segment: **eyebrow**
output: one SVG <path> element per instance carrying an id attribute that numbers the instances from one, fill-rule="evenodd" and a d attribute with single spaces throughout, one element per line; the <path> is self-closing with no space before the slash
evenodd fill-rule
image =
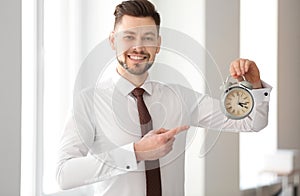
<path id="1" fill-rule="evenodd" d="M 149 35 L 156 36 L 156 34 L 152 32 L 147 32 L 143 35 Z"/>
<path id="2" fill-rule="evenodd" d="M 137 34 L 135 32 L 126 30 L 127 31 L 122 32 L 125 34 Z"/>
<path id="3" fill-rule="evenodd" d="M 147 35 L 146 36 L 148 35 L 157 36 L 156 33 L 150 31 L 143 34 L 143 36 Z M 125 33 L 124 34 L 136 35 L 136 32 L 127 30 L 123 32 Z"/>

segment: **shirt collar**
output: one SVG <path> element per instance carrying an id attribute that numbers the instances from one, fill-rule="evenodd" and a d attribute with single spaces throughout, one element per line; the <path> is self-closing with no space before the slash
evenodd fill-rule
<path id="1" fill-rule="evenodd" d="M 114 71 L 113 74 L 112 79 L 115 86 L 121 93 L 124 96 L 126 96 L 130 94 L 136 87 L 129 81 L 123 77 L 116 71 Z M 144 83 L 140 88 L 143 88 L 147 94 L 152 95 L 152 89 L 153 91 L 152 85 L 152 81 L 151 83 L 150 78 L 149 74 Z"/>

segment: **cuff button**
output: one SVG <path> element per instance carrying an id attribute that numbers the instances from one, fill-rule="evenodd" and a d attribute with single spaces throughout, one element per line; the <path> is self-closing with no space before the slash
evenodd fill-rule
<path id="1" fill-rule="evenodd" d="M 127 164 L 126 169 L 130 169 L 130 166 L 128 165 Z"/>
<path id="2" fill-rule="evenodd" d="M 265 92 L 264 95 L 267 96 L 268 96 L 268 92 Z"/>

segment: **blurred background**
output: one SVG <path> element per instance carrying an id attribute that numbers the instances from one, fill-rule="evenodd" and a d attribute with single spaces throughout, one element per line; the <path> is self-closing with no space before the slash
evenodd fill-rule
<path id="1" fill-rule="evenodd" d="M 210 59 L 216 66 L 205 66 L 202 70 L 200 79 L 190 84 L 202 92 L 216 96 L 220 94 L 219 86 L 228 73 L 228 68 L 231 61 L 239 57 L 254 60 L 259 66 L 262 79 L 273 87 L 270 104 L 269 125 L 259 133 L 231 133 L 199 129 L 186 152 L 186 196 L 197 196 L 282 195 L 299 195 L 300 143 L 300 106 L 298 102 L 300 98 L 299 78 L 300 72 L 300 0 L 229 0 L 225 1 L 221 0 L 152 0 L 161 15 L 163 27 L 173 29 L 190 37 L 205 48 Z M 35 196 L 43 195 L 64 196 L 88 195 L 92 192 L 90 186 L 62 192 L 58 188 L 55 181 L 55 174 L 57 147 L 66 116 L 69 112 L 72 105 L 72 92 L 76 75 L 84 60 L 96 45 L 106 40 L 113 27 L 113 10 L 120 0 L 105 1 L 91 0 L 0 0 L 0 88 L 1 92 L 0 103 L 0 127 L 0 151 L 2 156 L 0 164 L 0 195 L 11 196 Z M 175 61 L 167 52 L 158 57 L 158 61 L 169 64 Z M 184 76 L 188 78 L 194 77 L 192 71 L 187 71 Z M 182 57 L 175 62 L 189 62 Z M 205 154 L 201 153 L 204 148 Z"/>

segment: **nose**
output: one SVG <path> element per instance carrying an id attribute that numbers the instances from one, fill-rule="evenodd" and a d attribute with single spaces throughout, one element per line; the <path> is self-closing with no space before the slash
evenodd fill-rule
<path id="1" fill-rule="evenodd" d="M 138 39 L 132 48 L 133 48 L 133 50 L 137 52 L 141 52 L 145 50 L 145 47 L 142 40 L 140 39 Z"/>

